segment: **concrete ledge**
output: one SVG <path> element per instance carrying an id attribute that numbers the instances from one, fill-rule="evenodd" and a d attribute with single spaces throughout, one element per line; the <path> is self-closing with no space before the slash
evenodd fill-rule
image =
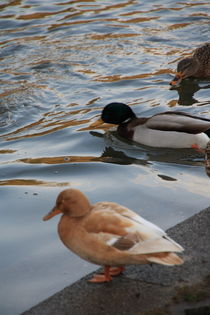
<path id="1" fill-rule="evenodd" d="M 111 283 L 99 284 L 91 284 L 86 281 L 90 275 L 78 281 L 27 311 L 22 314 L 27 315 L 86 315 L 138 315 L 143 314 L 152 315 L 157 314 L 161 315 L 168 314 L 200 314 L 198 315 L 210 314 L 210 208 L 208 208 L 172 228 L 167 231 L 172 238 L 183 246 L 185 250 L 182 256 L 185 262 L 182 266 L 169 267 L 158 265 L 131 266 L 127 267 L 124 274 L 115 278 Z"/>

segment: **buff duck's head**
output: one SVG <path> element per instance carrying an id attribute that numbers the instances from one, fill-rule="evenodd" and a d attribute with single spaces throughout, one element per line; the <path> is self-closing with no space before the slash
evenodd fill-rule
<path id="1" fill-rule="evenodd" d="M 131 119 L 137 117 L 129 106 L 123 103 L 114 102 L 105 106 L 102 112 L 101 117 L 102 121 L 106 123 L 109 123 L 118 125 L 127 121 Z"/>
<path id="2" fill-rule="evenodd" d="M 82 217 L 86 215 L 86 214 L 90 212 L 91 206 L 88 199 L 87 198 L 82 192 L 76 189 L 66 189 L 59 194 L 56 201 L 56 204 L 50 212 L 46 215 L 43 218 L 44 221 L 51 219 L 53 217 L 58 214 L 62 214 L 66 215 L 70 217 Z"/>
<path id="3" fill-rule="evenodd" d="M 179 61 L 178 65 L 177 66 L 177 72 L 175 76 L 171 82 L 170 81 L 170 85 L 175 86 L 179 85 L 183 79 L 191 77 L 193 77 L 196 73 L 198 71 L 199 65 L 196 59 L 194 58 L 192 58 L 188 57 L 190 58 L 185 58 Z"/>

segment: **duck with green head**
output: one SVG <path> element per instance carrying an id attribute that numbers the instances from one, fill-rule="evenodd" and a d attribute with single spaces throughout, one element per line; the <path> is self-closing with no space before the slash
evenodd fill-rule
<path id="1" fill-rule="evenodd" d="M 175 86 L 177 86 L 183 79 L 190 78 L 206 79 L 210 78 L 210 42 L 209 42 L 196 49 L 192 57 L 188 57 L 181 60 L 179 62 L 177 66 L 177 72 L 174 78 L 170 83 L 170 85 Z"/>
<path id="2" fill-rule="evenodd" d="M 130 107 L 124 103 L 114 102 L 105 106 L 102 112 L 101 117 L 102 121 L 104 122 L 118 125 L 117 131 L 120 136 L 148 146 L 156 147 L 175 148 L 189 148 L 202 149 L 206 148 L 210 134 L 210 119 L 195 116 L 179 111 L 168 111 L 157 114 L 150 117 L 142 117 L 138 118 Z"/>

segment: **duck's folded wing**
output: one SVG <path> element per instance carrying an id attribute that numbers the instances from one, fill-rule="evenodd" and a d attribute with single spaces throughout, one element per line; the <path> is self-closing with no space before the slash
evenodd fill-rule
<path id="1" fill-rule="evenodd" d="M 198 59 L 200 63 L 207 67 L 209 63 L 210 55 L 210 42 L 208 42 L 206 43 L 200 47 L 199 47 L 194 51 L 193 58 L 197 58 Z"/>
<path id="2" fill-rule="evenodd" d="M 84 226 L 85 230 L 89 233 L 105 233 L 116 236 L 117 238 L 120 237 L 125 236 L 128 234 L 128 230 L 132 227 L 132 222 L 118 214 L 112 211 L 108 208 L 105 210 L 93 211 L 88 217 L 85 221 Z"/>
<path id="3" fill-rule="evenodd" d="M 210 119 L 195 116 L 186 114 L 187 113 L 179 112 L 163 112 L 165 113 L 158 114 L 153 116 L 146 121 L 145 125 L 147 128 L 165 131 L 171 131 L 184 132 L 188 133 L 193 134 L 201 133 L 210 129 Z"/>
<path id="4" fill-rule="evenodd" d="M 181 246 L 172 240 L 160 229 L 155 225 L 145 220 L 131 211 L 127 213 L 123 212 L 125 208 L 122 207 L 122 214 L 117 213 L 107 209 L 104 211 L 96 211 L 91 214 L 85 224 L 85 228 L 88 233 L 92 233 L 98 236 L 96 237 L 108 245 L 121 251 L 129 251 L 130 253 L 135 255 L 161 252 L 165 252 L 182 251 L 183 249 Z M 132 214 L 134 215 L 132 219 Z"/>
<path id="5" fill-rule="evenodd" d="M 117 248 L 120 250 L 127 250 L 133 247 L 136 243 L 136 238 L 134 233 L 129 233 L 129 229 L 132 228 L 132 222 L 126 218 L 121 217 L 121 215 L 110 210 L 107 207 L 106 210 L 101 209 L 97 211 L 93 211 L 84 222 L 83 226 L 87 233 L 92 236 L 92 238 L 100 242 L 104 245 Z M 119 246 L 115 246 L 115 244 L 119 244 Z M 121 240 L 120 244 L 118 242 Z"/>
<path id="6" fill-rule="evenodd" d="M 148 226 L 154 230 L 156 230 L 156 233 L 158 233 L 162 235 L 166 233 L 160 228 L 158 226 L 147 220 L 142 217 L 135 212 L 131 210 L 126 207 L 114 202 L 110 202 L 104 201 L 102 202 L 97 202 L 94 207 L 94 210 L 99 211 L 105 211 L 109 210 L 112 211 L 113 214 L 118 214 L 124 218 L 132 220 L 133 224 L 135 222 L 139 224 Z"/>

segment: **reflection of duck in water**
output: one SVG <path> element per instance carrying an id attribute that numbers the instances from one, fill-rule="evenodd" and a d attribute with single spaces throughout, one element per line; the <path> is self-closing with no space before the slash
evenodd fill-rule
<path id="1" fill-rule="evenodd" d="M 176 89 L 179 95 L 178 104 L 181 105 L 191 105 L 195 103 L 196 103 L 200 102 L 194 98 L 194 94 L 198 91 L 202 89 L 209 89 L 210 87 L 210 85 L 203 86 L 199 86 L 197 81 L 193 80 L 184 80 L 180 86 L 176 87 L 176 86 L 171 87 L 171 90 L 174 89 L 172 90 Z"/>
<path id="2" fill-rule="evenodd" d="M 92 206 L 87 198 L 81 191 L 74 189 L 66 189 L 60 193 L 57 198 L 55 207 L 42 220 L 47 220 L 57 214 L 62 213 L 62 216 L 58 225 L 58 233 L 64 245 L 82 258 L 92 263 L 104 266 L 104 274 L 97 274 L 89 281 L 97 283 L 111 281 L 113 276 L 120 274 L 124 269 L 125 265 L 154 263 L 172 266 L 182 264 L 183 260 L 173 252 L 182 252 L 183 248 L 169 237 L 164 231 L 155 225 L 139 216 L 134 212 L 125 207 L 113 202 L 98 202 Z"/>
<path id="3" fill-rule="evenodd" d="M 105 147 L 105 148 L 101 156 L 101 157 L 106 158 L 105 161 L 105 162 L 123 165 L 137 164 L 140 165 L 147 165 L 151 164 L 145 159 L 141 158 L 135 158 L 131 156 L 128 156 L 125 152 L 117 150 L 109 146 L 110 147 Z"/>
<path id="4" fill-rule="evenodd" d="M 197 48 L 192 56 L 193 57 L 188 57 L 181 60 L 179 62 L 177 66 L 177 72 L 174 78 L 170 83 L 171 85 L 175 86 L 179 84 L 183 79 L 191 77 L 201 79 L 210 78 L 210 43 L 207 43 L 202 46 Z"/>
<path id="5" fill-rule="evenodd" d="M 186 114 L 182 112 L 173 112 L 168 111 L 149 117 L 144 117 L 138 118 L 128 105 L 121 103 L 110 103 L 103 109 L 101 117 L 104 122 L 118 125 L 117 131 L 120 136 L 148 146 L 156 147 L 179 148 L 205 148 L 209 140 L 210 132 L 210 119 L 203 118 Z"/>

